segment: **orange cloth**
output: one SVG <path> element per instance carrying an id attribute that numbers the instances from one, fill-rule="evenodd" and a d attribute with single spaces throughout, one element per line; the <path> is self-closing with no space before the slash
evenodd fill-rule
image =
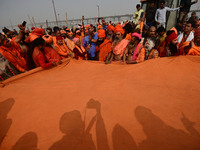
<path id="1" fill-rule="evenodd" d="M 38 47 L 35 47 L 33 52 L 32 57 L 36 66 L 36 67 L 40 67 L 40 65 L 43 69 L 47 69 L 53 67 L 53 66 L 52 62 L 46 62 L 46 58 L 42 52 L 40 51 Z"/>
<path id="2" fill-rule="evenodd" d="M 107 27 L 107 31 L 114 31 L 115 29 L 115 27 L 111 25 L 108 25 Z"/>
<path id="3" fill-rule="evenodd" d="M 141 51 L 137 53 L 139 53 L 137 58 L 136 61 L 138 63 L 143 62 L 145 58 L 145 48 L 144 47 L 140 50 Z"/>
<path id="4" fill-rule="evenodd" d="M 194 44 L 192 48 L 191 48 L 187 54 L 188 55 L 200 55 L 200 47 L 199 47 Z"/>
<path id="5" fill-rule="evenodd" d="M 96 46 L 96 50 L 95 48 L 96 51 L 100 51 L 99 54 L 99 61 L 105 61 L 107 56 L 108 56 L 109 52 L 113 51 L 112 50 L 111 48 L 112 44 L 112 41 L 107 39 L 103 40 L 105 41 L 99 46 Z"/>
<path id="6" fill-rule="evenodd" d="M 53 37 L 53 44 L 56 50 L 61 57 L 62 59 L 66 58 L 68 53 L 69 53 L 69 49 L 67 47 L 65 43 L 64 38 L 63 39 L 63 45 L 57 45 L 57 42 L 56 37 Z"/>
<path id="7" fill-rule="evenodd" d="M 123 65 L 119 62 L 114 62 L 109 65 L 105 65 L 101 62 L 70 60 L 50 70 L 40 70 L 38 68 L 8 79 L 4 81 L 5 87 L 0 89 L 1 130 L 1 134 L 5 135 L 1 147 L 6 150 L 37 150 L 52 150 L 53 145 L 61 146 L 55 150 L 71 149 L 72 150 L 133 150 L 185 150 L 183 149 L 196 150 L 200 147 L 199 137 L 200 127 L 200 118 L 199 120 L 200 108 L 199 94 L 200 88 L 199 80 L 200 74 L 200 56 L 180 56 L 174 57 L 150 60 L 136 65 Z M 95 143 L 93 148 L 86 148 L 81 145 L 88 144 Z M 89 106 L 91 97 L 96 101 Z M 84 137 L 92 137 L 91 141 Z M 11 79 L 15 82 L 7 82 Z M 69 119 L 65 119 L 68 114 Z"/>
<path id="8" fill-rule="evenodd" d="M 124 34 L 124 30 L 121 25 L 117 25 L 115 28 L 114 33 L 117 34 L 115 33 L 120 32 L 123 36 Z"/>
<path id="9" fill-rule="evenodd" d="M 106 34 L 105 36 L 105 30 L 101 29 L 99 30 L 98 31 L 98 37 L 100 37 L 105 38 Z"/>
<path id="10" fill-rule="evenodd" d="M 47 44 L 52 44 L 53 41 L 53 37 L 50 35 L 45 35 L 41 38 L 43 38 Z M 47 36 L 48 36 L 48 37 L 47 38 Z"/>
<path id="11" fill-rule="evenodd" d="M 45 30 L 41 28 L 35 28 L 33 31 L 34 34 L 39 36 L 43 36 L 45 34 Z"/>
<path id="12" fill-rule="evenodd" d="M 174 26 L 173 28 L 169 29 L 175 31 L 176 35 L 177 35 L 177 30 Z"/>
<path id="13" fill-rule="evenodd" d="M 131 40 L 131 33 L 130 33 L 126 35 L 125 39 L 127 40 Z"/>
<path id="14" fill-rule="evenodd" d="M 58 63 L 60 61 L 58 60 L 62 60 L 61 59 L 60 55 L 56 52 L 56 50 L 51 47 L 47 47 L 47 45 L 44 50 L 44 53 L 46 58 L 48 62 L 54 62 Z"/>
<path id="15" fill-rule="evenodd" d="M 102 25 L 99 25 L 97 28 L 98 30 L 103 29 Z"/>
<path id="16" fill-rule="evenodd" d="M 24 40 L 26 43 L 29 43 L 35 40 L 35 39 L 41 37 L 33 33 L 30 33 L 28 37 Z"/>
<path id="17" fill-rule="evenodd" d="M 179 45 L 180 49 L 180 55 L 185 55 L 185 51 L 184 50 L 185 46 L 189 46 L 190 42 L 190 41 L 186 42 L 183 42 Z"/>
<path id="18" fill-rule="evenodd" d="M 12 39 L 11 43 L 11 47 L 9 48 L 2 46 L 0 48 L 0 53 L 11 63 L 16 67 L 14 68 L 16 68 L 21 72 L 25 72 L 23 71 L 27 70 L 27 63 L 25 59 L 21 56 L 19 50 L 20 52 L 19 48 L 20 49 L 19 45 L 14 41 Z"/>
<path id="19" fill-rule="evenodd" d="M 144 23 L 145 22 L 141 21 L 140 26 L 140 34 L 142 35 Z"/>
<path id="20" fill-rule="evenodd" d="M 122 56 L 129 42 L 129 40 L 124 39 L 122 40 L 116 45 L 114 45 L 116 46 L 111 49 L 113 49 L 113 53 L 116 55 L 118 55 Z"/>

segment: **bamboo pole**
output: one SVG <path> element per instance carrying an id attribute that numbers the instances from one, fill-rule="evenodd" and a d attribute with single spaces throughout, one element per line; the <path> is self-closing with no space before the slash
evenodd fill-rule
<path id="1" fill-rule="evenodd" d="M 33 24 L 29 15 L 28 16 L 29 20 L 31 25 L 32 28 L 33 26 Z"/>
<path id="2" fill-rule="evenodd" d="M 33 16 L 32 18 L 33 22 L 35 27 L 37 27 Z"/>
<path id="3" fill-rule="evenodd" d="M 66 25 L 68 28 L 68 16 L 66 11 Z"/>

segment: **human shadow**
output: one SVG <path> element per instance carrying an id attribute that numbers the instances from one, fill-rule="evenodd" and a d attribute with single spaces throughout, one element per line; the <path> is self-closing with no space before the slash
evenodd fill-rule
<path id="1" fill-rule="evenodd" d="M 37 134 L 34 132 L 29 132 L 25 134 L 21 137 L 20 138 L 12 148 L 12 150 L 40 150 L 38 149 L 37 149 L 37 145 L 38 141 Z"/>
<path id="2" fill-rule="evenodd" d="M 61 132 L 65 134 L 62 138 L 62 139 L 54 143 L 49 149 L 50 150 L 101 150 L 109 150 L 107 135 L 107 134 L 104 122 L 101 113 L 101 104 L 97 101 L 96 101 L 92 99 L 87 103 L 87 109 L 96 109 L 96 114 L 91 120 L 88 126 L 86 127 L 85 128 L 85 123 L 82 119 L 81 114 L 78 110 L 74 110 L 63 114 L 60 120 L 60 128 Z M 93 139 L 92 141 L 92 136 L 90 133 L 91 129 L 94 125 L 96 121 L 96 136 L 97 148 L 95 145 Z"/>
<path id="3" fill-rule="evenodd" d="M 132 137 L 127 130 L 126 130 L 121 126 L 118 124 L 116 124 L 113 129 L 112 135 L 113 143 L 113 149 L 116 150 L 137 150 L 137 146 L 136 143 Z"/>
<path id="4" fill-rule="evenodd" d="M 0 102 L 0 146 L 1 144 L 3 141 L 3 140 L 7 133 L 12 123 L 12 119 L 7 119 L 7 115 L 8 113 L 11 109 L 14 104 L 15 100 L 12 98 L 10 98 L 2 102 Z"/>
<path id="5" fill-rule="evenodd" d="M 136 147 L 134 142 L 133 142 L 125 149 L 144 150 L 184 150 L 199 150 L 200 148 L 200 135 L 196 129 L 194 127 L 194 123 L 189 120 L 184 114 L 181 120 L 188 132 L 178 129 L 176 129 L 168 125 L 162 120 L 157 116 L 153 114 L 151 110 L 147 108 L 142 106 L 138 106 L 135 110 L 135 115 L 140 124 L 142 125 L 144 133 L 145 133 L 147 138 L 144 140 Z M 117 131 L 114 127 L 113 133 L 113 137 L 115 134 L 115 138 L 113 138 L 114 149 L 115 150 L 119 150 L 115 148 L 116 147 L 123 147 L 124 142 L 130 141 L 134 141 L 132 137 L 130 135 L 125 129 L 121 129 L 121 130 L 125 130 L 123 134 L 123 132 L 119 132 L 119 128 Z M 120 141 L 116 144 L 114 141 L 118 141 L 116 140 Z M 124 136 L 126 137 L 122 138 L 120 138 Z"/>

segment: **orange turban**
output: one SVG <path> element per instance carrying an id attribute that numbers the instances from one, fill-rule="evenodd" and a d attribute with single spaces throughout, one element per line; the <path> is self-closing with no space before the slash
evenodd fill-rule
<path id="1" fill-rule="evenodd" d="M 115 28 L 114 33 L 117 34 L 115 33 L 120 32 L 123 36 L 124 32 L 124 31 L 121 25 L 117 25 Z"/>
<path id="2" fill-rule="evenodd" d="M 99 25 L 98 28 L 98 30 L 103 29 L 102 25 Z"/>
<path id="3" fill-rule="evenodd" d="M 66 31 L 64 30 L 60 30 L 61 35 L 62 34 L 66 34 Z"/>
<path id="4" fill-rule="evenodd" d="M 105 38 L 106 34 L 105 36 L 105 30 L 101 29 L 99 30 L 98 31 L 98 37 L 100 37 Z"/>
<path id="5" fill-rule="evenodd" d="M 86 25 L 85 28 L 87 31 L 89 29 L 90 25 Z"/>
<path id="6" fill-rule="evenodd" d="M 177 35 L 177 30 L 174 26 L 172 29 L 169 30 L 173 30 Z"/>
<path id="7" fill-rule="evenodd" d="M 107 31 L 114 31 L 115 29 L 115 27 L 111 25 L 108 25 L 107 27 Z"/>
<path id="8" fill-rule="evenodd" d="M 44 29 L 39 28 L 35 28 L 33 31 L 34 34 L 39 36 L 43 36 L 44 32 Z"/>
<path id="9" fill-rule="evenodd" d="M 53 41 L 53 37 L 49 35 L 45 35 L 41 38 L 43 38 L 47 44 L 51 44 Z"/>

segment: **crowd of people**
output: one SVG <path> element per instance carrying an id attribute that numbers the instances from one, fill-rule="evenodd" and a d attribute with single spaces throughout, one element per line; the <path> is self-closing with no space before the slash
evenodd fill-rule
<path id="1" fill-rule="evenodd" d="M 139 4 L 136 6 L 137 10 L 132 17 L 136 20 L 134 21 L 129 21 L 114 23 L 110 22 L 106 22 L 103 18 L 99 18 L 97 25 L 92 25 L 94 24 L 84 25 L 84 17 L 80 26 L 71 29 L 67 27 L 60 28 L 56 26 L 52 28 L 49 27 L 45 29 L 41 26 L 39 28 L 35 27 L 31 27 L 31 30 L 27 29 L 24 24 L 19 24 L 19 32 L 10 30 L 5 27 L 0 35 L 0 81 L 2 81 L 17 74 L 25 72 L 40 66 L 45 69 L 53 67 L 62 63 L 62 59 L 69 58 L 80 60 L 104 61 L 106 65 L 114 61 L 120 61 L 124 63 L 131 64 L 141 63 L 146 60 L 162 57 L 166 57 L 182 55 L 200 55 L 200 22 L 198 17 L 194 11 L 189 19 L 187 16 L 190 6 L 188 10 L 188 4 L 181 3 L 180 7 L 173 9 L 165 6 L 165 1 L 161 1 L 158 9 L 155 8 L 155 2 L 150 2 L 148 7 L 145 12 L 141 8 Z M 180 10 L 180 14 L 178 20 L 177 25 L 166 32 L 166 12 Z M 190 5 L 197 3 L 197 1 L 193 1 Z"/>

